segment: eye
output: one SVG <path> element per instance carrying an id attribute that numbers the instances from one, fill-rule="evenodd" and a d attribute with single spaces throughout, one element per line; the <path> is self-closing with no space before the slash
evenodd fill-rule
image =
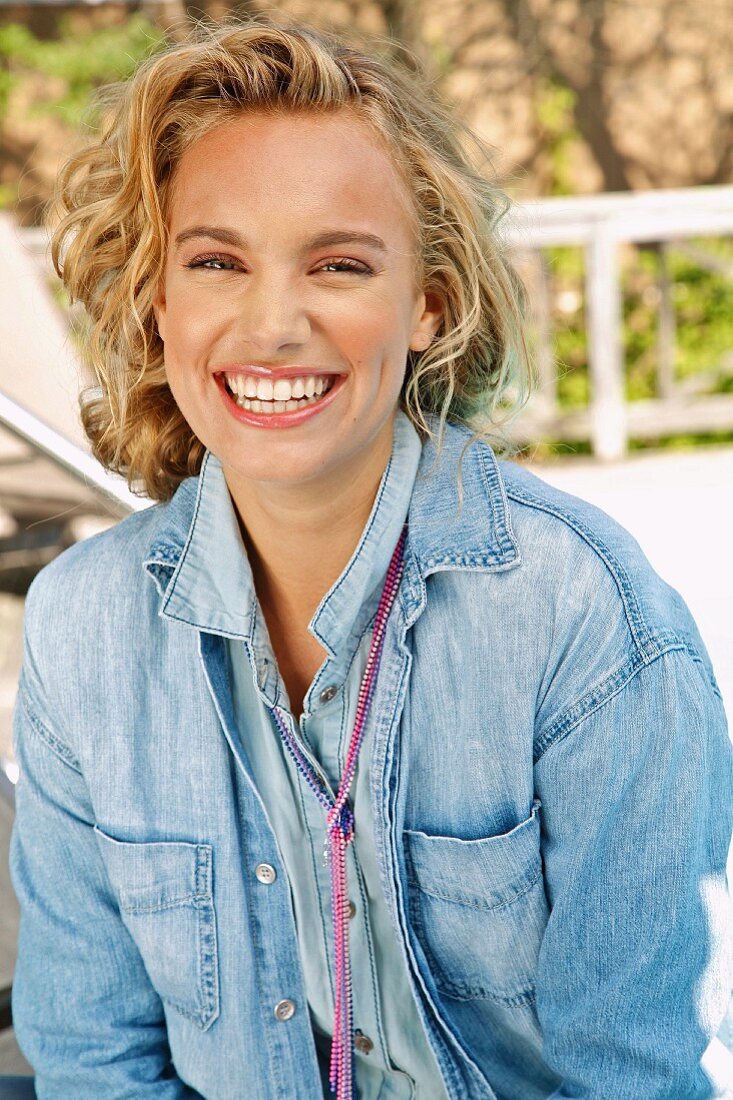
<path id="1" fill-rule="evenodd" d="M 193 269 L 200 268 L 206 270 L 233 270 L 238 263 L 230 257 L 219 254 L 211 254 L 197 257 L 184 265 L 186 268 Z M 223 266 L 209 266 L 214 264 Z M 230 265 L 227 267 L 222 265 Z"/>
<path id="2" fill-rule="evenodd" d="M 217 271 L 227 271 L 236 270 L 239 266 L 237 261 L 228 256 L 216 253 L 199 256 L 184 265 L 187 269 L 197 269 Z M 369 266 L 361 262 L 348 258 L 340 258 L 327 261 L 317 269 L 337 273 L 346 271 L 364 275 L 370 275 L 374 272 Z"/>
<path id="3" fill-rule="evenodd" d="M 367 265 L 349 258 L 340 258 L 327 261 L 321 265 L 320 270 L 328 268 L 350 271 L 359 274 L 369 275 L 373 273 L 372 269 Z"/>

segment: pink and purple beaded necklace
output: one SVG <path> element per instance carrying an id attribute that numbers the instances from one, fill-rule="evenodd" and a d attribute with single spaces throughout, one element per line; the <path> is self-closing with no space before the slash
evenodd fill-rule
<path id="1" fill-rule="evenodd" d="M 371 645 L 359 692 L 355 720 L 339 790 L 334 801 L 323 786 L 317 774 L 301 750 L 277 707 L 270 708 L 284 745 L 326 812 L 327 827 L 326 840 L 331 886 L 335 973 L 334 977 L 335 1003 L 329 1079 L 331 1092 L 337 1092 L 337 1100 L 353 1100 L 354 1042 L 352 1019 L 352 993 L 349 939 L 346 850 L 354 835 L 354 815 L 346 801 L 353 779 L 380 662 L 386 623 L 397 593 L 403 570 L 403 556 L 407 530 L 405 524 L 391 559 L 376 616 Z"/>

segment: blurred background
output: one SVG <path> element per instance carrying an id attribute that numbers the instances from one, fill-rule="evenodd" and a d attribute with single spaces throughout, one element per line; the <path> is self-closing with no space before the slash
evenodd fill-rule
<path id="1" fill-rule="evenodd" d="M 15 779 L 10 723 L 18 675 L 24 593 L 36 572 L 64 548 L 147 504 L 91 460 L 78 420 L 77 393 L 91 380 L 82 361 L 86 318 L 69 303 L 51 269 L 42 218 L 58 166 L 71 150 L 87 141 L 100 123 L 91 100 L 96 87 L 128 77 L 141 59 L 182 36 L 196 20 L 216 21 L 231 13 L 281 12 L 328 28 L 377 32 L 405 66 L 418 67 L 493 152 L 484 168 L 514 200 L 500 228 L 530 294 L 529 330 L 540 382 L 533 400 L 509 429 L 518 457 L 549 482 L 598 504 L 632 531 L 657 571 L 685 597 L 708 647 L 729 715 L 733 714 L 733 218 L 733 10 L 728 0 L 299 0 L 273 5 L 184 0 L 0 3 L 0 849 L 0 1073 L 31 1073 L 14 1043 L 9 1001 L 17 917 L 6 861 Z M 733 1048 L 730 1016 L 720 1037 Z"/>

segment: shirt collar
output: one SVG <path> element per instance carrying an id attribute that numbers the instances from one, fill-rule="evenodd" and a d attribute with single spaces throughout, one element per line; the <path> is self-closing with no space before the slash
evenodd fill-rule
<path id="1" fill-rule="evenodd" d="M 252 572 L 238 524 L 238 520 L 219 459 L 207 450 L 202 462 L 189 530 L 169 583 L 165 586 L 161 614 L 228 637 L 253 640 L 257 629 L 257 604 Z M 344 570 L 317 607 L 308 628 L 332 658 L 345 649 L 350 651 L 349 640 L 355 645 L 375 611 L 388 565 L 406 518 L 422 448 L 419 435 L 407 416 L 400 409 L 395 419 L 392 450 L 367 521 L 358 544 Z M 168 543 L 160 532 L 153 552 L 146 561 L 146 567 L 174 564 L 175 554 L 172 547 L 182 534 L 179 525 L 168 528 Z M 186 495 L 186 504 L 191 507 L 190 495 Z"/>
<path id="2" fill-rule="evenodd" d="M 378 568 L 377 554 L 355 552 L 343 573 L 351 577 L 346 595 L 339 596 L 341 577 L 321 602 L 310 624 L 311 632 L 331 649 L 359 622 L 344 619 L 342 598 L 353 610 L 358 591 L 364 597 L 374 585 L 374 577 L 383 576 L 404 520 L 402 501 L 409 509 L 402 607 L 411 622 L 425 605 L 425 578 L 432 573 L 447 569 L 490 571 L 510 569 L 522 562 L 512 527 L 507 497 L 499 462 L 490 446 L 469 445 L 473 433 L 461 425 L 446 424 L 440 455 L 431 439 L 422 444 L 409 419 L 400 409 L 396 418 L 393 451 L 360 542 L 381 549 L 386 557 Z M 230 638 L 253 638 L 256 618 L 253 579 L 231 500 L 218 460 L 207 450 L 199 474 L 182 482 L 171 500 L 161 506 L 162 516 L 142 565 L 155 581 L 162 598 L 160 614 Z M 202 570 L 203 563 L 212 560 L 211 532 L 216 532 L 217 569 Z M 463 490 L 462 507 L 456 479 L 460 467 Z M 432 428 L 438 429 L 437 417 L 429 416 Z"/>

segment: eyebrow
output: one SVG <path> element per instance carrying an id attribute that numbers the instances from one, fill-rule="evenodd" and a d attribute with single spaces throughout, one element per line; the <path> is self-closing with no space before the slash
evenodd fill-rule
<path id="1" fill-rule="evenodd" d="M 381 251 L 388 251 L 385 242 L 377 235 L 364 232 L 340 230 L 326 230 L 304 242 L 304 251 L 343 244 L 363 244 Z M 206 237 L 234 247 L 245 248 L 247 243 L 237 232 L 220 226 L 197 225 L 184 230 L 176 235 L 175 244 L 179 246 L 189 239 Z"/>

